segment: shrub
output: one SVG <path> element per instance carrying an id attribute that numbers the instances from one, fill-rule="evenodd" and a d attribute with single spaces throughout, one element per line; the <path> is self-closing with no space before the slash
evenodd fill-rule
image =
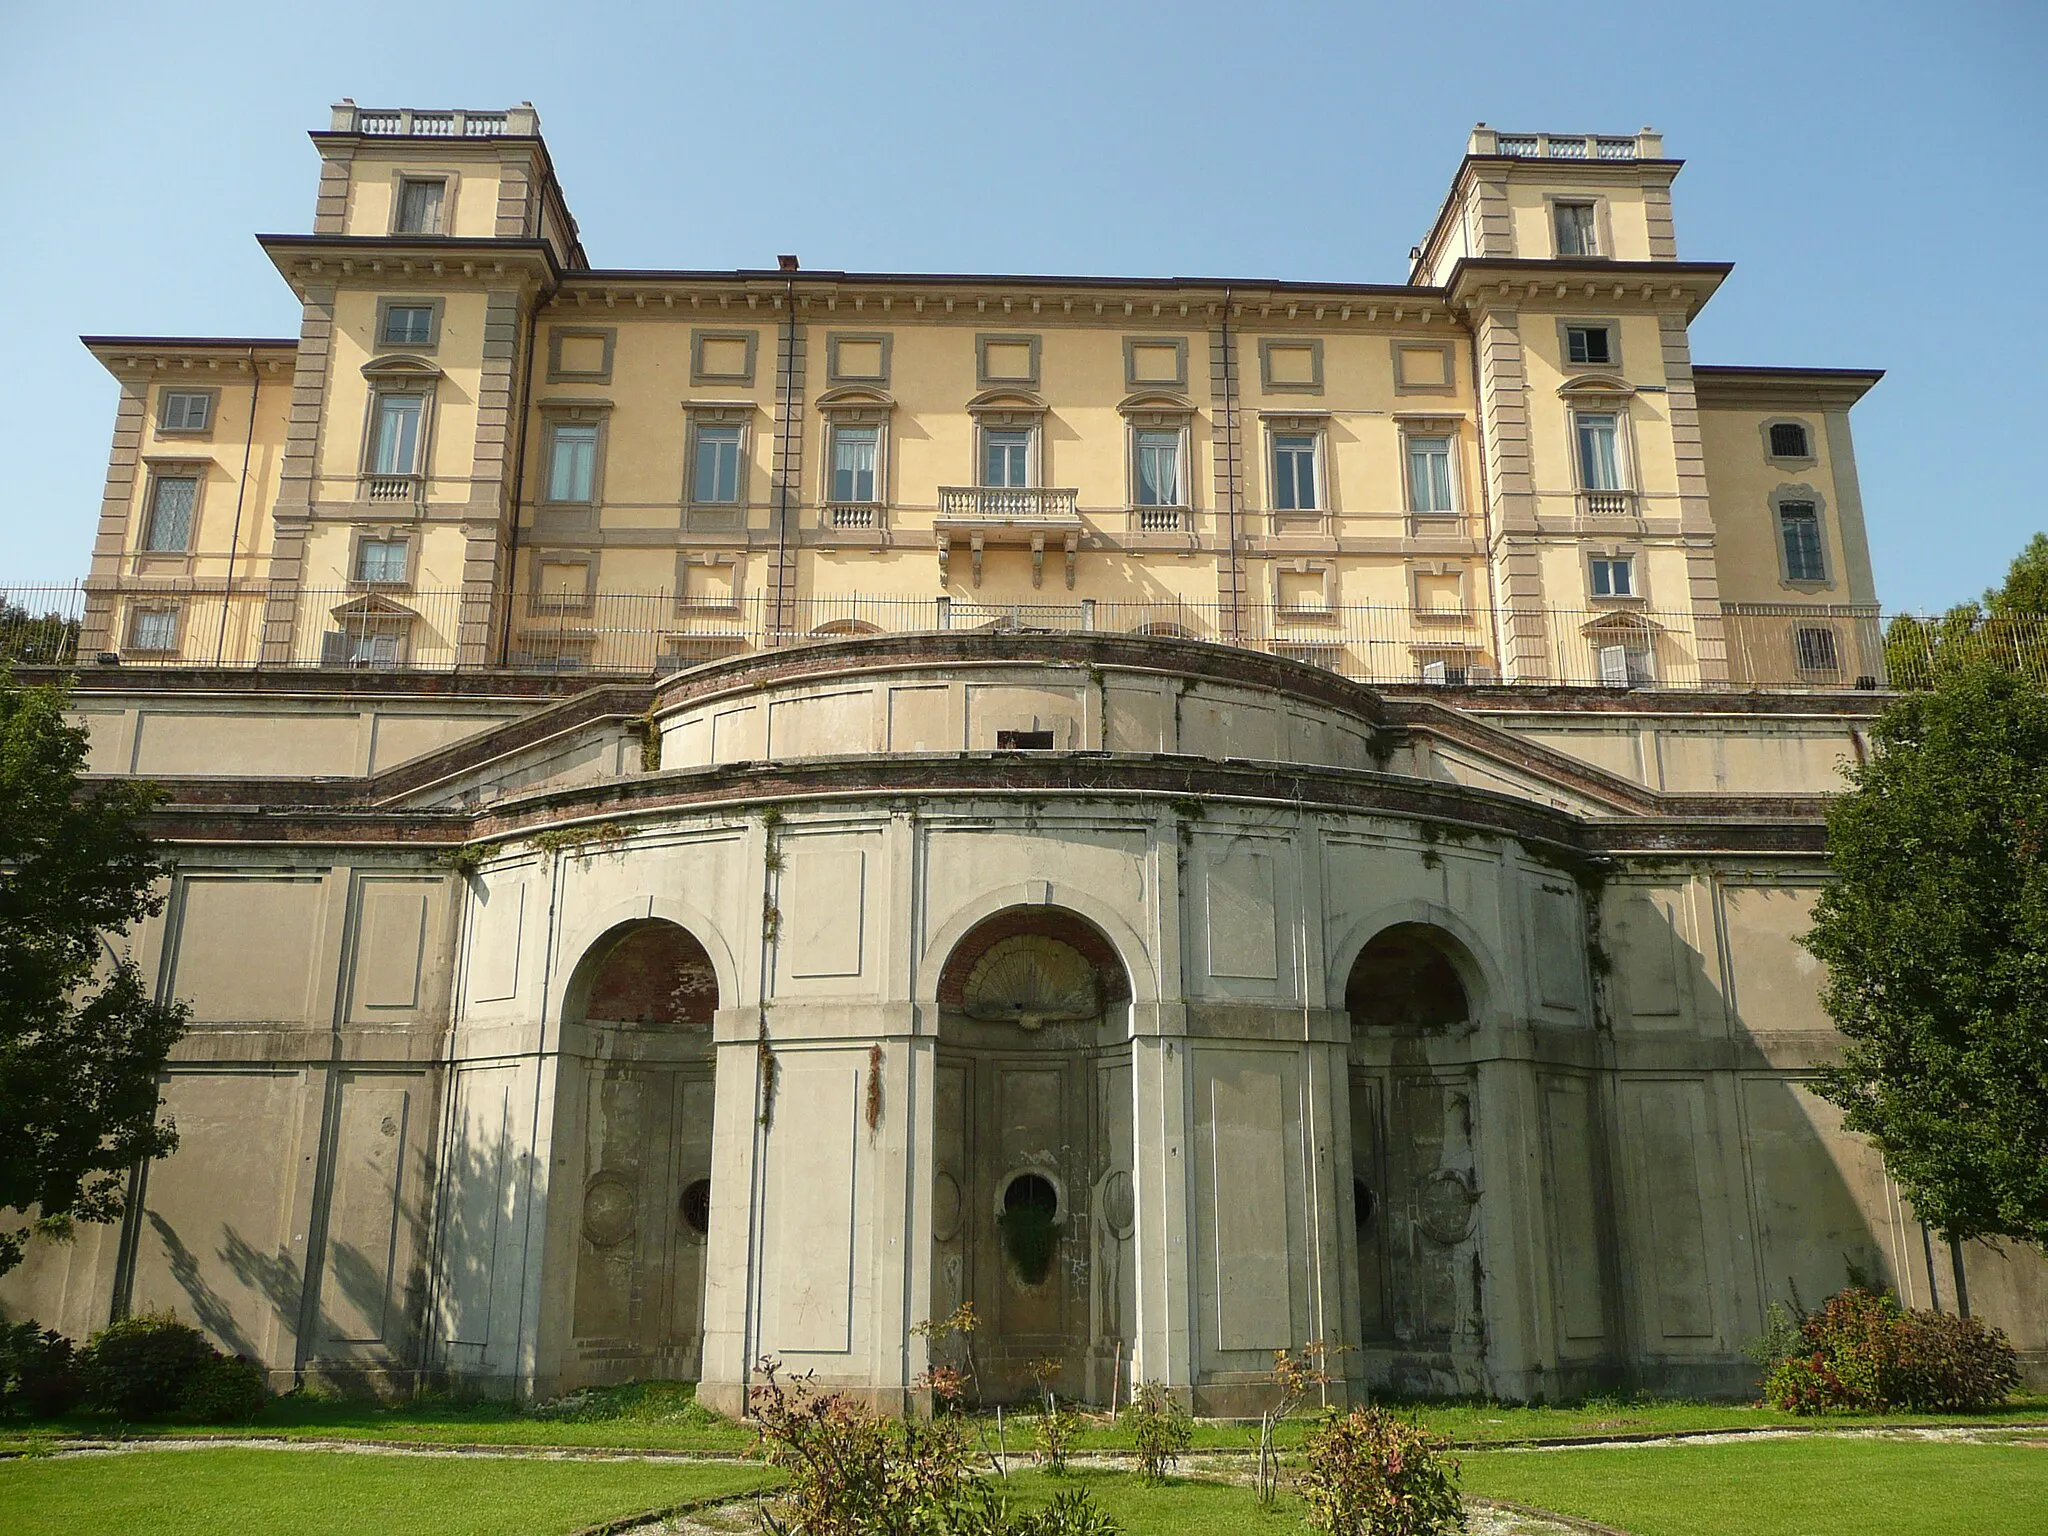
<path id="1" fill-rule="evenodd" d="M 29 1319 L 18 1324 L 0 1325 L 0 1413 L 20 1413 L 35 1417 L 55 1417 L 70 1411 L 84 1396 L 71 1340 L 54 1330 L 41 1328 Z"/>
<path id="2" fill-rule="evenodd" d="M 1770 1331 L 1751 1353 L 1765 1364 L 1764 1395 L 1773 1406 L 1802 1415 L 1832 1411 L 1968 1411 L 2001 1403 L 2019 1382 L 2018 1356 L 2002 1332 L 1971 1318 L 1902 1308 L 1894 1296 L 1852 1284 L 1828 1299 L 1818 1310 L 1796 1316 L 1796 1327 L 1785 1327 L 1786 1316 L 1773 1306 Z"/>
<path id="3" fill-rule="evenodd" d="M 1433 1536 L 1465 1529 L 1465 1517 L 1456 1486 L 1460 1464 L 1447 1454 L 1448 1442 L 1423 1430 L 1419 1424 L 1372 1406 L 1341 1415 L 1331 1412 L 1304 1439 L 1305 1466 L 1297 1483 L 1307 1507 L 1309 1524 L 1334 1536 Z"/>
<path id="4" fill-rule="evenodd" d="M 1132 1433 L 1142 1479 L 1155 1483 L 1161 1482 L 1192 1442 L 1192 1419 L 1162 1383 L 1144 1383 L 1133 1390 L 1131 1400 L 1119 1416 L 1119 1423 Z"/>
<path id="5" fill-rule="evenodd" d="M 200 1423 L 242 1423 L 254 1418 L 270 1397 L 265 1370 L 254 1361 L 242 1355 L 216 1355 L 195 1369 L 182 1397 L 181 1406 L 185 1415 Z"/>
<path id="6" fill-rule="evenodd" d="M 129 1418 L 148 1418 L 180 1407 L 199 1370 L 219 1355 L 201 1333 L 167 1312 L 139 1314 L 118 1322 L 91 1336 L 82 1354 L 82 1376 L 87 1404 Z"/>
<path id="7" fill-rule="evenodd" d="M 1064 1476 L 1071 1447 L 1082 1426 L 1081 1415 L 1056 1405 L 1040 1412 L 1034 1419 L 1035 1441 L 1031 1454 L 1034 1462 L 1052 1476 Z"/>

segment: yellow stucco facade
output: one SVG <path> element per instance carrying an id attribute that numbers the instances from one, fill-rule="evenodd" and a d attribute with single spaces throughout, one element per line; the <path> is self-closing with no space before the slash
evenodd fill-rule
<path id="1" fill-rule="evenodd" d="M 1621 138 L 1475 133 L 1405 284 L 929 276 L 803 270 L 614 272 L 589 265 L 533 113 L 370 111 L 344 102 L 314 140 L 322 166 L 311 234 L 260 237 L 304 307 L 299 336 L 269 341 L 87 338 L 123 388 L 88 601 L 87 648 L 124 659 L 445 668 L 501 665 L 643 672 L 823 633 L 971 628 L 990 622 L 1232 638 L 1371 680 L 1843 687 L 1881 670 L 1847 412 L 1876 372 L 1695 365 L 1686 328 L 1731 269 L 1679 258 L 1670 211 L 1675 162 L 1653 132 Z M 209 400 L 205 431 L 177 430 L 196 392 Z"/>

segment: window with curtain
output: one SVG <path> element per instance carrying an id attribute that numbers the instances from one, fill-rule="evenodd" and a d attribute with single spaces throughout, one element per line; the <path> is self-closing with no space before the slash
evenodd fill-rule
<path id="1" fill-rule="evenodd" d="M 1788 581 L 1820 582 L 1825 580 L 1824 554 L 1817 505 L 1812 502 L 1787 501 L 1778 505 L 1786 577 Z"/>
<path id="2" fill-rule="evenodd" d="M 1558 257 L 1589 256 L 1598 254 L 1594 204 L 1578 202 L 1558 202 L 1553 205 L 1557 252 Z"/>
<path id="3" fill-rule="evenodd" d="M 1407 439 L 1408 473 L 1411 512 L 1447 514 L 1455 511 L 1452 499 L 1450 439 L 1444 436 L 1418 436 Z"/>
<path id="4" fill-rule="evenodd" d="M 442 216 L 446 182 L 438 179 L 420 179 L 406 178 L 400 184 L 396 230 L 400 234 L 442 234 Z"/>
<path id="5" fill-rule="evenodd" d="M 366 584 L 401 584 L 405 582 L 407 569 L 407 542 L 401 539 L 364 539 L 358 544 L 357 555 L 356 581 Z"/>
<path id="6" fill-rule="evenodd" d="M 198 485 L 197 478 L 188 476 L 165 476 L 154 481 L 143 546 L 145 551 L 156 553 L 184 553 L 189 549 Z"/>
<path id="7" fill-rule="evenodd" d="M 836 503 L 871 503 L 877 501 L 877 478 L 879 430 L 876 426 L 848 426 L 834 428 L 832 443 L 831 500 Z"/>
<path id="8" fill-rule="evenodd" d="M 1135 434 L 1137 505 L 1144 506 L 1177 507 L 1184 505 L 1181 485 L 1180 462 L 1181 433 L 1177 430 L 1140 430 Z"/>
<path id="9" fill-rule="evenodd" d="M 734 505 L 740 501 L 740 464 L 741 428 L 737 426 L 705 424 L 696 429 L 693 501 L 708 505 Z"/>
<path id="10" fill-rule="evenodd" d="M 593 500 L 598 429 L 595 424 L 573 423 L 557 423 L 552 427 L 548 501 L 563 503 L 587 503 Z"/>
<path id="11" fill-rule="evenodd" d="M 1030 485 L 1030 461 L 1031 433 L 1029 429 L 990 429 L 984 433 L 983 486 L 1020 488 Z"/>
<path id="12" fill-rule="evenodd" d="M 1582 490 L 1608 491 L 1621 489 L 1617 443 L 1618 419 L 1613 413 L 1578 413 L 1575 423 Z"/>
<path id="13" fill-rule="evenodd" d="M 1316 468 L 1316 437 L 1312 434 L 1276 434 L 1273 439 L 1273 508 L 1284 511 L 1319 510 Z"/>
<path id="14" fill-rule="evenodd" d="M 421 431 L 424 415 L 425 397 L 417 394 L 379 394 L 376 404 L 371 473 L 381 475 L 408 475 L 418 473 Z"/>
<path id="15" fill-rule="evenodd" d="M 177 647 L 177 611 L 170 609 L 143 609 L 135 612 L 131 621 L 130 649 L 144 652 L 172 652 Z"/>

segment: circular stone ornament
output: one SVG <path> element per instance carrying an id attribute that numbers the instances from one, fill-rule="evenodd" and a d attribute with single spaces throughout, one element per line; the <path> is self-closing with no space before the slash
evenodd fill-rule
<path id="1" fill-rule="evenodd" d="M 631 1237 L 636 1229 L 635 1192 L 632 1183 L 622 1174 L 605 1170 L 593 1176 L 587 1184 L 583 1204 L 582 1230 L 585 1238 L 598 1248 L 614 1247 Z"/>
<path id="2" fill-rule="evenodd" d="M 959 1234 L 963 1207 L 963 1200 L 960 1185 L 949 1171 L 941 1170 L 934 1176 L 932 1216 L 934 1238 L 942 1242 L 951 1240 Z"/>
<path id="3" fill-rule="evenodd" d="M 1437 1244 L 1448 1247 L 1463 1241 L 1472 1231 L 1477 1197 L 1468 1175 L 1454 1170 L 1442 1170 L 1421 1180 L 1418 1189 L 1416 1220 L 1424 1235 Z"/>

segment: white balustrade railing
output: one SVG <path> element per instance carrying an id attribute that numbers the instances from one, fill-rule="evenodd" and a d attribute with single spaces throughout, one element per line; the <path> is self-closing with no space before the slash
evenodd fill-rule
<path id="1" fill-rule="evenodd" d="M 1078 524 L 1077 489 L 1030 487 L 941 487 L 939 520 L 1023 523 Z"/>

